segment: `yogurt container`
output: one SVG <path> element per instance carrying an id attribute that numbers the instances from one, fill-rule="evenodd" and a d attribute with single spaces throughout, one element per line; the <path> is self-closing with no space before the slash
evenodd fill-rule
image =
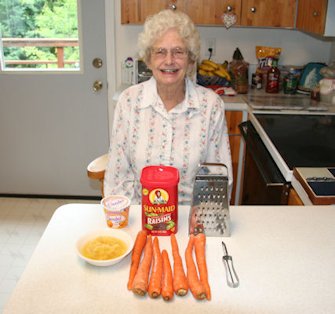
<path id="1" fill-rule="evenodd" d="M 125 196 L 121 195 L 111 195 L 106 197 L 101 200 L 101 205 L 103 206 L 106 220 L 108 227 L 117 229 L 125 227 L 128 225 L 128 221 L 130 204 L 130 199 Z"/>

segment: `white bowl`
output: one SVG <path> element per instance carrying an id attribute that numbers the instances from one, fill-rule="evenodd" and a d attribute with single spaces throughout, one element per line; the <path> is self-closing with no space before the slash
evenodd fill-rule
<path id="1" fill-rule="evenodd" d="M 132 238 L 129 234 L 124 231 L 116 229 L 105 228 L 102 229 L 91 231 L 84 235 L 79 238 L 76 245 L 77 252 L 80 258 L 89 263 L 96 266 L 108 266 L 113 265 L 119 262 L 130 253 L 133 247 L 134 242 Z M 126 252 L 122 255 L 116 258 L 107 260 L 98 260 L 89 258 L 84 256 L 81 252 L 84 245 L 89 241 L 100 236 L 109 236 L 117 238 L 125 242 L 127 246 Z"/>

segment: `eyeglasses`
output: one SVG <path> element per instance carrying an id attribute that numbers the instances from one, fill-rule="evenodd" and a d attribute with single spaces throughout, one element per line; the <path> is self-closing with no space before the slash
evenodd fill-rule
<path id="1" fill-rule="evenodd" d="M 164 59 L 167 57 L 169 50 L 170 52 L 171 56 L 176 59 L 184 59 L 188 53 L 188 51 L 189 50 L 178 47 L 167 50 L 169 49 L 163 48 L 152 48 L 151 50 L 152 56 L 156 58 L 157 59 Z"/>

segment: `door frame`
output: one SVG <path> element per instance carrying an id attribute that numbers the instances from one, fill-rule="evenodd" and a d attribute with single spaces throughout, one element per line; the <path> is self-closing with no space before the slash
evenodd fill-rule
<path id="1" fill-rule="evenodd" d="M 115 0 L 105 0 L 105 20 L 106 42 L 106 57 L 107 75 L 107 79 L 108 85 L 107 90 L 108 94 L 107 98 L 108 104 L 108 113 L 109 135 L 109 139 L 111 135 L 111 128 L 113 120 L 113 114 L 114 108 L 113 101 L 113 97 L 116 92 L 116 75 L 117 71 L 116 66 L 116 46 L 115 44 L 116 36 L 115 32 L 116 8 Z"/>

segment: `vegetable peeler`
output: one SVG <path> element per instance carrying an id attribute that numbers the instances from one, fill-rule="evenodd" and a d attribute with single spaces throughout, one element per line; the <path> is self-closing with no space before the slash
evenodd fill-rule
<path id="1" fill-rule="evenodd" d="M 225 243 L 222 240 L 222 245 L 224 254 L 222 258 L 226 271 L 226 277 L 227 283 L 229 287 L 235 288 L 239 286 L 239 279 L 236 272 L 234 267 L 232 258 L 228 253 Z"/>

